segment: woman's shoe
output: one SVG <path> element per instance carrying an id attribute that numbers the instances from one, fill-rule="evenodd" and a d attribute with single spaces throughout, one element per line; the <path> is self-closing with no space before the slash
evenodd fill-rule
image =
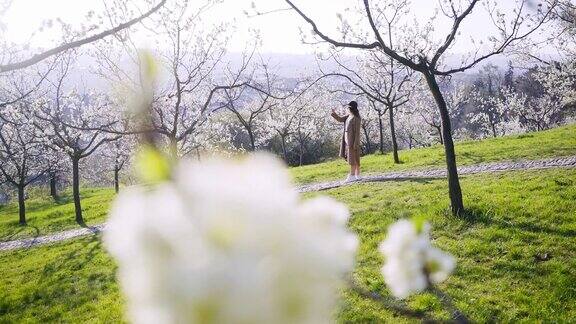
<path id="1" fill-rule="evenodd" d="M 344 181 L 345 182 L 351 182 L 356 180 L 354 175 L 350 175 L 350 173 Z"/>

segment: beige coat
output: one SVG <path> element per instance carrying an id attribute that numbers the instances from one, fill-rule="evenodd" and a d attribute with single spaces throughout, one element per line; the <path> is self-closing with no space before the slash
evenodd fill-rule
<path id="1" fill-rule="evenodd" d="M 334 113 L 333 112 L 332 117 L 338 121 L 344 124 L 344 129 L 340 149 L 340 157 L 341 157 L 347 160 L 349 164 L 354 165 L 360 165 L 360 151 L 361 129 L 361 119 L 352 115 L 344 116 L 340 116 Z M 350 120 L 347 122 L 348 118 Z"/>

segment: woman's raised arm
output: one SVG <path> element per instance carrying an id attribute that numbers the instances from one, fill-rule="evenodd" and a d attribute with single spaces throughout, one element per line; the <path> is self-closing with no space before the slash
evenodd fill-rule
<path id="1" fill-rule="evenodd" d="M 336 120 L 339 122 L 344 123 L 346 121 L 347 117 L 346 116 L 342 117 L 344 116 L 339 116 L 333 108 L 331 116 Z"/>

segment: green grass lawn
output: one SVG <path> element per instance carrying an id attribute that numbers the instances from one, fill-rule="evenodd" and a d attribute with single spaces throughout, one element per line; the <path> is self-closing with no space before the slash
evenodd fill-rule
<path id="1" fill-rule="evenodd" d="M 34 237 L 73 228 L 79 228 L 79 226 L 75 221 L 74 204 L 72 200 L 72 195 L 70 190 L 63 192 L 58 202 L 54 202 L 52 198 L 36 190 L 30 194 L 30 198 L 26 200 L 27 218 L 28 226 L 20 226 L 18 223 L 18 206 L 16 201 L 6 206 L 0 206 L 0 241 L 7 241 L 27 237 Z M 87 225 L 96 225 L 105 221 L 109 208 L 111 202 L 115 194 L 113 189 L 81 189 L 83 215 Z"/>
<path id="2" fill-rule="evenodd" d="M 459 165 L 475 164 L 484 162 L 520 159 L 538 159 L 555 156 L 576 155 L 576 124 L 542 132 L 480 141 L 462 142 L 456 145 Z M 5 241 L 28 237 L 33 237 L 79 227 L 74 220 L 74 208 L 70 191 L 66 191 L 58 204 L 54 202 L 48 197 L 31 194 L 32 199 L 26 199 L 28 226 L 23 227 L 18 225 L 18 208 L 16 202 L 0 208 L 0 241 Z M 366 156 L 362 160 L 362 168 L 364 172 L 381 172 L 429 167 L 441 167 L 445 166 L 443 146 L 400 151 L 400 156 L 403 163 L 398 165 L 393 164 L 391 154 Z M 320 164 L 289 169 L 296 183 L 308 183 L 332 179 L 341 179 L 348 173 L 348 167 L 342 159 Z M 105 221 L 109 207 L 114 195 L 112 189 L 83 189 L 82 194 L 82 205 L 87 225 L 95 225 Z"/>
<path id="3" fill-rule="evenodd" d="M 506 137 L 495 138 L 479 141 L 456 142 L 457 165 L 466 165 L 507 160 L 530 159 L 540 159 L 548 157 L 576 155 L 576 124 L 546 131 Z M 403 150 L 399 152 L 401 164 L 395 166 L 391 153 L 371 155 L 363 157 L 361 161 L 362 171 L 368 173 L 431 167 L 445 167 L 444 146 L 436 145 L 432 147 L 409 150 Z M 290 170 L 297 183 L 309 183 L 318 181 L 344 178 L 349 171 L 349 167 L 343 159 L 338 159 L 333 161 L 320 164 L 291 168 Z"/>
<path id="4" fill-rule="evenodd" d="M 457 307 L 475 322 L 540 322 L 572 322 L 576 316 L 576 254 L 576 170 L 559 169 L 552 170 L 465 176 L 462 180 L 464 199 L 470 215 L 468 220 L 455 219 L 447 213 L 448 203 L 445 180 L 427 180 L 357 184 L 321 193 L 329 195 L 347 204 L 353 213 L 349 226 L 361 239 L 354 276 L 360 285 L 384 295 L 388 294 L 379 270 L 382 260 L 376 249 L 385 235 L 387 226 L 399 218 L 409 216 L 426 216 L 432 224 L 434 244 L 456 256 L 458 263 L 456 272 L 440 287 L 452 296 Z M 115 265 L 101 245 L 98 236 L 27 250 L 0 252 L 0 322 L 108 322 L 122 320 L 123 301 L 114 278 Z M 397 322 L 398 318 L 373 301 L 364 299 L 350 291 L 343 291 L 341 304 L 336 313 L 338 322 Z M 410 308 L 423 311 L 436 318 L 447 319 L 447 313 L 442 310 L 436 297 L 422 293 L 405 301 Z M 546 253 L 552 257 L 546 261 L 540 261 L 534 256 Z M 305 198 L 320 194 L 310 193 Z"/>

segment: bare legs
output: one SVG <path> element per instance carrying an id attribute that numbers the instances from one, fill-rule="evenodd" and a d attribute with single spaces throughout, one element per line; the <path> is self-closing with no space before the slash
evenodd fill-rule
<path id="1" fill-rule="evenodd" d="M 356 165 L 350 165 L 350 171 L 349 175 L 352 176 L 359 177 L 360 175 L 360 165 L 358 164 Z"/>

